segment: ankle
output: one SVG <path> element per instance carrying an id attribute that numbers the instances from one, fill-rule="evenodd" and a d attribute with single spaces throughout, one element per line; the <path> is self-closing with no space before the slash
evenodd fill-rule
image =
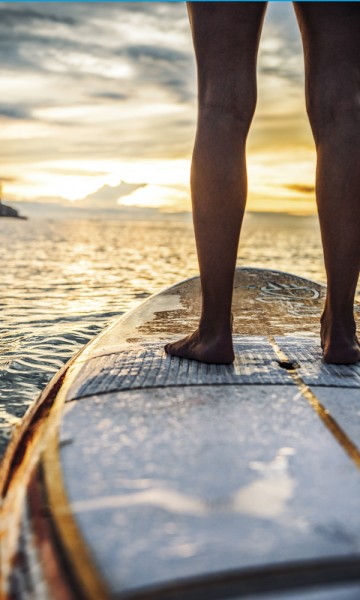
<path id="1" fill-rule="evenodd" d="M 326 318 L 326 321 L 321 321 L 321 335 L 323 343 L 326 338 L 329 342 L 334 341 L 345 340 L 352 341 L 356 335 L 356 325 L 354 319 L 345 321 L 340 318 Z"/>
<path id="2" fill-rule="evenodd" d="M 201 336 L 208 337 L 214 337 L 221 336 L 221 337 L 229 335 L 231 336 L 232 330 L 232 318 L 222 319 L 217 316 L 216 317 L 202 316 L 200 320 L 199 327 L 199 332 Z"/>
<path id="3" fill-rule="evenodd" d="M 326 302 L 321 315 L 320 320 L 321 324 L 325 320 L 333 323 L 337 323 L 346 325 L 355 324 L 353 305 L 348 303 L 342 305 L 336 304 L 330 304 L 330 302 Z"/>

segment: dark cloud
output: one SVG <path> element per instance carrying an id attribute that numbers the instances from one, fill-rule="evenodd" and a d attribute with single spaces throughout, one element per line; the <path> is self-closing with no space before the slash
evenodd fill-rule
<path id="1" fill-rule="evenodd" d="M 87 42 L 74 40 L 49 32 L 49 35 L 42 33 L 37 33 L 36 31 L 18 34 L 14 31 L 3 31 L 0 25 L 0 58 L 2 67 L 21 70 L 29 70 L 29 66 L 35 73 L 40 72 L 59 72 L 57 67 L 61 65 L 63 61 L 69 53 L 79 53 L 90 56 L 93 55 L 103 57 L 109 54 L 102 46 L 90 41 Z M 69 76 L 73 70 L 77 74 L 78 68 L 68 65 Z M 47 64 L 49 58 L 53 59 L 51 68 Z"/>
<path id="2" fill-rule="evenodd" d="M 176 50 L 163 40 L 172 31 L 177 32 L 189 29 L 185 3 L 71 3 L 71 12 L 69 17 L 69 5 L 65 3 L 34 3 L 30 7 L 21 3 L 9 7 L 9 3 L 0 3 L 0 68 L 15 71 L 53 74 L 58 77 L 62 74 L 64 78 L 75 79 L 86 84 L 85 77 L 90 76 L 97 80 L 100 98 L 111 100 L 112 96 L 101 90 L 105 79 L 114 78 L 104 66 L 103 72 L 92 73 L 91 60 L 87 66 L 86 56 L 114 66 L 117 60 L 122 59 L 130 65 L 135 76 L 132 80 L 121 82 L 134 89 L 124 90 L 112 98 L 116 100 L 127 99 L 135 92 L 134 86 L 150 82 L 173 92 L 176 98 L 186 102 L 194 97 L 193 84 L 194 77 L 193 54 L 190 43 L 187 51 Z M 156 38 L 152 44 L 130 43 L 119 36 L 118 26 L 131 28 L 140 41 L 142 37 L 142 30 L 155 32 Z"/>
<path id="3" fill-rule="evenodd" d="M 269 47 L 263 48 L 260 41 L 260 54 L 262 59 L 260 62 L 260 73 L 266 75 L 275 76 L 287 80 L 296 85 L 302 85 L 304 77 L 303 72 L 303 54 L 300 33 L 291 2 L 271 2 L 268 8 L 264 26 L 267 30 L 267 37 L 276 41 L 275 48 Z"/>
<path id="4" fill-rule="evenodd" d="M 7 2 L 0 2 L 0 59 L 2 68 L 19 69 L 42 71 L 42 63 L 38 56 L 39 51 L 46 54 L 46 49 L 60 43 L 65 44 L 67 31 L 79 22 L 74 16 L 69 16 L 69 10 L 54 10 L 46 3 L 32 3 L 32 7 L 21 3 L 12 6 Z"/>
<path id="5" fill-rule="evenodd" d="M 166 46 L 161 47 L 148 45 L 135 45 L 124 48 L 118 48 L 117 55 L 126 57 L 134 70 L 137 74 L 137 78 L 142 82 L 156 82 L 158 86 L 163 86 L 174 92 L 180 101 L 186 102 L 194 99 L 194 64 L 192 52 L 185 52 Z"/>
<path id="6" fill-rule="evenodd" d="M 297 72 L 292 68 L 287 66 L 285 62 L 281 62 L 278 66 L 274 67 L 267 66 L 266 64 L 261 67 L 260 71 L 261 75 L 268 75 L 273 76 L 287 80 L 294 84 L 298 85 L 303 83 L 304 76 L 302 70 Z"/>
<path id="7" fill-rule="evenodd" d="M 10 105 L 5 105 L 0 103 L 0 118 L 3 117 L 20 120 L 26 120 L 31 117 L 31 113 L 26 106 L 22 106 L 18 104 Z"/>
<path id="8" fill-rule="evenodd" d="M 141 62 L 143 60 L 148 64 L 152 62 L 168 66 L 171 66 L 174 62 L 177 63 L 181 62 L 186 63 L 188 59 L 188 55 L 183 52 L 178 51 L 173 48 L 167 47 L 160 47 L 148 45 L 135 45 L 124 50 L 120 47 L 119 53 L 123 55 L 125 54 L 131 58 Z"/>
<path id="9" fill-rule="evenodd" d="M 291 190 L 301 192 L 299 193 L 312 194 L 315 192 L 315 186 L 313 185 L 299 184 L 288 184 L 284 186 L 284 187 Z"/>
<path id="10" fill-rule="evenodd" d="M 89 94 L 90 97 L 102 99 L 107 100 L 123 101 L 129 99 L 130 96 L 128 95 L 116 92 L 111 92 L 103 91 L 105 92 L 100 92 Z"/>
<path id="11" fill-rule="evenodd" d="M 4 183 L 9 182 L 14 183 L 12 182 L 18 181 L 18 178 L 5 176 L 0 176 L 0 183 Z"/>
<path id="12" fill-rule="evenodd" d="M 8 2 L 4 3 L 0 3 L 1 28 L 14 27 L 16 28 L 22 25 L 29 27 L 37 23 L 59 23 L 67 25 L 74 25 L 77 21 L 68 15 L 61 12 L 57 14 L 52 14 L 43 9 L 43 5 L 39 5 L 39 11 L 22 4 L 16 7 L 10 6 Z"/>

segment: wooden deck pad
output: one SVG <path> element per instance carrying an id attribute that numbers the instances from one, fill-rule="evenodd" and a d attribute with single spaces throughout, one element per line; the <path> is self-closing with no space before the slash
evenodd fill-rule
<path id="1" fill-rule="evenodd" d="M 68 393 L 68 400 L 112 391 L 156 387 L 206 385 L 291 384 L 292 380 L 286 369 L 282 367 L 272 345 L 266 337 L 234 336 L 234 346 L 236 357 L 234 364 L 228 366 L 208 365 L 194 361 L 183 360 L 166 355 L 162 343 L 127 344 L 124 349 L 90 359 L 84 365 Z M 341 365 L 327 365 L 322 359 L 319 339 L 314 338 L 276 337 L 275 340 L 280 348 L 298 368 L 298 372 L 307 385 L 360 388 L 360 365 L 345 366 Z"/>
<path id="2" fill-rule="evenodd" d="M 280 367 L 278 358 L 272 346 L 265 337 L 236 336 L 235 341 L 236 362 L 232 365 L 208 365 L 194 361 L 183 360 L 166 355 L 163 343 L 128 344 L 121 352 L 93 358 L 86 362 L 68 393 L 68 399 L 72 399 L 117 390 L 125 390 L 137 388 L 198 385 L 269 384 L 284 384 L 291 383 L 291 379 L 287 371 Z"/>
<path id="3" fill-rule="evenodd" d="M 360 363 L 349 365 L 326 364 L 322 358 L 322 353 L 319 339 L 307 338 L 298 338 L 294 336 L 275 336 L 275 341 L 291 362 L 295 363 L 299 374 L 307 385 L 315 386 L 360 388 Z M 360 401 L 360 392 L 358 392 L 359 399 Z"/>

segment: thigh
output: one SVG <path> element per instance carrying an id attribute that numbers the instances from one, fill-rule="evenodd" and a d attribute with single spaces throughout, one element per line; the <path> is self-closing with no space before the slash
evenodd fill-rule
<path id="1" fill-rule="evenodd" d="M 305 50 L 312 50 L 323 53 L 336 59 L 340 56 L 346 56 L 348 52 L 360 51 L 360 6 L 359 2 L 340 2 L 293 2 L 295 13 L 299 24 L 305 46 Z"/>
<path id="2" fill-rule="evenodd" d="M 188 2 L 187 6 L 192 33 L 198 70 L 199 101 L 212 101 L 223 98 L 224 101 L 238 100 L 248 88 L 253 87 L 256 79 L 256 63 L 259 41 L 267 2 Z"/>
<path id="3" fill-rule="evenodd" d="M 301 33 L 304 47 L 307 101 L 312 105 L 318 106 L 327 112 L 335 102 L 339 109 L 356 108 L 360 100 L 357 95 L 360 91 L 360 2 L 294 2 L 294 7 Z"/>

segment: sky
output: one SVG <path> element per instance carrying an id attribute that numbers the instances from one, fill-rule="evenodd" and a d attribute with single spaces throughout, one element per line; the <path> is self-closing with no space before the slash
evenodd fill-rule
<path id="1" fill-rule="evenodd" d="M 180 213 L 190 210 L 189 174 L 197 111 L 196 70 L 185 2 L 80 3 L 46 2 L 0 2 L 0 178 L 3 188 L 3 200 L 10 202 L 27 202 L 43 211 L 77 209 L 90 209 L 100 213 L 116 210 L 144 213 L 148 210 L 164 213 Z M 258 66 L 258 103 L 247 146 L 249 186 L 248 210 L 307 214 L 316 212 L 314 194 L 315 150 L 305 111 L 303 60 L 301 41 L 291 2 L 270 2 L 266 16 L 260 46 Z"/>

